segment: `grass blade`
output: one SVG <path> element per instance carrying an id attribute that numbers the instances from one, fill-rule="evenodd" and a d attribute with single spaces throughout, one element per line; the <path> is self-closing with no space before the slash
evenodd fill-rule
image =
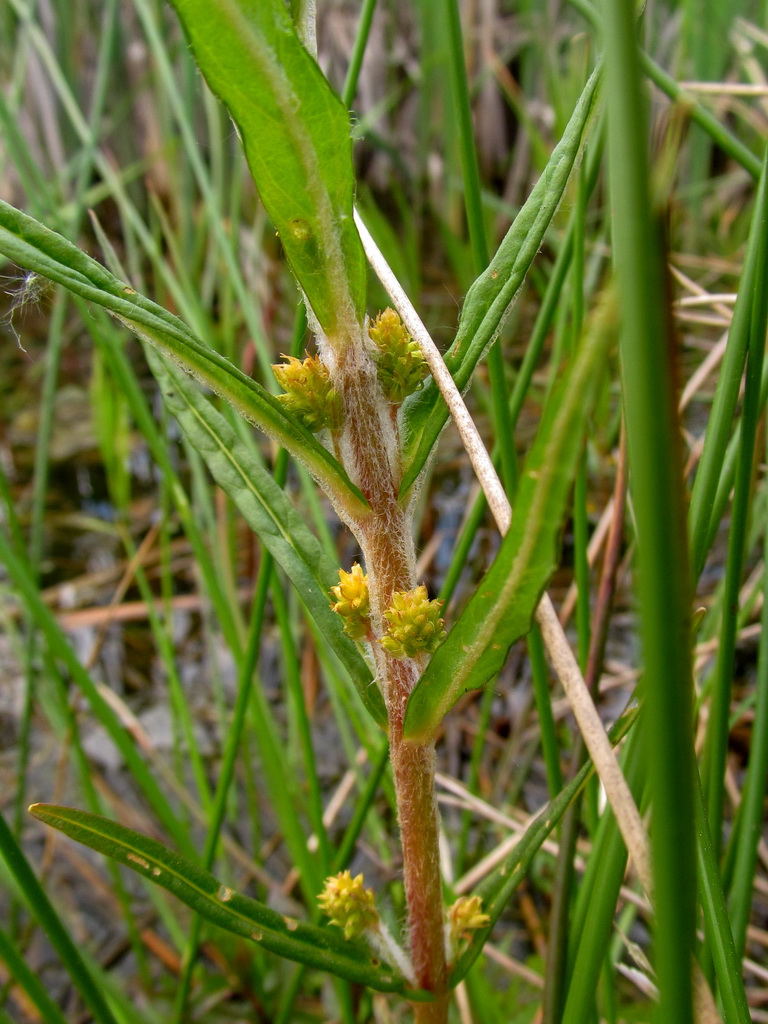
<path id="1" fill-rule="evenodd" d="M 703 910 L 706 939 L 711 953 L 726 1020 L 731 1024 L 750 1024 L 751 1018 L 744 987 L 739 956 L 736 950 L 721 879 L 717 853 L 707 821 L 703 794 L 700 782 L 697 777 L 695 788 L 697 827 L 697 863 L 700 897 Z"/>
<path id="2" fill-rule="evenodd" d="M 747 526 L 751 505 L 755 443 L 760 412 L 760 395 L 768 315 L 768 293 L 764 284 L 768 270 L 768 194 L 763 186 L 759 191 L 762 201 L 752 219 L 752 232 L 756 240 L 754 280 L 741 300 L 739 325 L 746 328 L 747 351 L 741 428 L 728 542 L 723 615 L 704 749 L 704 782 L 709 826 L 716 855 L 720 851 L 724 800 L 723 785 L 728 742 L 729 722 L 738 617 L 731 611 L 737 607 L 746 551 Z M 741 346 L 740 335 L 732 333 L 729 338 L 738 350 Z"/>
<path id="3" fill-rule="evenodd" d="M 750 341 L 752 312 L 759 305 L 764 286 L 766 271 L 765 239 L 768 221 L 768 152 L 767 148 L 757 194 L 754 213 L 726 350 L 708 423 L 704 447 L 691 494 L 689 522 L 694 579 L 700 575 L 706 559 L 711 517 L 730 433 Z"/>
<path id="4" fill-rule="evenodd" d="M 682 458 L 673 365 L 674 342 L 670 330 L 662 248 L 651 198 L 646 111 L 642 94 L 634 5 L 626 0 L 603 4 L 606 54 L 609 159 L 614 245 L 623 323 L 621 332 L 625 417 L 638 538 L 639 599 L 646 682 L 643 710 L 653 819 L 651 835 L 656 904 L 655 959 L 660 995 L 658 1020 L 693 1024 L 692 966 L 695 937 L 695 884 L 689 866 L 694 862 L 692 669 L 690 651 L 691 591 L 686 530 Z"/>

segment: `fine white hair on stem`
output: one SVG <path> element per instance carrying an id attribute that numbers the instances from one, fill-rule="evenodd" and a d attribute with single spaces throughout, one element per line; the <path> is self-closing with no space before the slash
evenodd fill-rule
<path id="1" fill-rule="evenodd" d="M 536 611 L 536 618 L 553 665 L 564 689 L 612 808 L 644 889 L 651 899 L 653 887 L 649 841 L 642 819 L 550 599 L 545 592 Z M 419 344 L 454 420 L 500 532 L 505 536 L 511 523 L 511 507 L 489 455 L 460 393 L 437 348 L 356 210 L 355 219 L 367 257 L 411 335 Z"/>

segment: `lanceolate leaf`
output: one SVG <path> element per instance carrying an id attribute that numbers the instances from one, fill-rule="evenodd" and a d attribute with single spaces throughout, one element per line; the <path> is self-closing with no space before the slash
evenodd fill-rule
<path id="1" fill-rule="evenodd" d="M 182 372 L 149 349 L 147 354 L 154 374 L 160 384 L 167 407 L 177 419 L 189 440 L 201 453 L 216 481 L 235 503 L 248 523 L 288 576 L 305 605 L 353 680 L 364 703 L 378 724 L 386 729 L 387 717 L 381 693 L 372 682 L 370 670 L 351 639 L 344 634 L 341 619 L 330 608 L 329 589 L 338 579 L 338 569 L 325 554 L 321 546 L 282 490 L 267 471 L 251 454 L 225 419 Z"/>
<path id="2" fill-rule="evenodd" d="M 328 336 L 363 319 L 365 299 L 365 262 L 361 243 L 352 219 L 353 179 L 349 115 L 295 32 L 283 0 L 173 0 L 196 59 L 212 90 L 225 102 L 238 128 L 248 163 L 265 206 L 280 235 L 286 255 L 321 326 Z"/>
<path id="3" fill-rule="evenodd" d="M 60 830 L 77 841 L 126 865 L 172 893 L 207 920 L 230 932 L 246 937 L 273 953 L 380 991 L 404 992 L 406 983 L 396 970 L 381 964 L 361 941 L 346 941 L 338 930 L 305 924 L 283 916 L 260 902 L 235 892 L 190 861 L 154 840 L 100 816 L 71 808 L 35 803 L 29 810 L 36 818 Z"/>
<path id="4" fill-rule="evenodd" d="M 284 409 L 280 402 L 221 355 L 203 344 L 181 320 L 116 278 L 97 262 L 62 237 L 8 204 L 0 201 L 0 251 L 15 263 L 62 285 L 77 295 L 101 305 L 141 337 L 169 356 L 186 370 L 230 402 L 242 415 L 272 437 L 305 465 L 344 511 L 355 516 L 366 515 L 367 502 L 332 455 Z"/>
<path id="5" fill-rule="evenodd" d="M 562 138 L 555 148 L 543 173 L 512 225 L 488 268 L 472 285 L 466 296 L 456 338 L 446 358 L 446 363 L 459 389 L 463 391 L 469 384 L 477 364 L 499 333 L 561 200 L 582 141 L 599 75 L 599 67 L 590 77 Z M 410 400 L 405 408 L 405 436 L 409 440 L 405 459 L 406 469 L 401 489 L 404 494 L 416 480 L 448 418 L 448 411 L 434 382 L 431 378 L 427 385 Z"/>
<path id="6" fill-rule="evenodd" d="M 478 586 L 444 643 L 438 648 L 409 698 L 404 725 L 405 739 L 425 743 L 433 737 L 444 715 L 466 691 L 483 686 L 501 670 L 511 644 L 528 632 L 537 603 L 556 564 L 557 544 L 569 492 L 584 441 L 584 432 L 611 335 L 601 316 L 593 325 L 580 350 L 547 404 L 534 445 L 525 459 L 511 526 L 491 567 Z M 602 315 L 609 316 L 612 308 L 609 304 Z"/>

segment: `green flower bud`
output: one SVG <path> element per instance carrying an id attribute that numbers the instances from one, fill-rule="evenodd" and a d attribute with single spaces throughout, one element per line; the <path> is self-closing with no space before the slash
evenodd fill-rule
<path id="1" fill-rule="evenodd" d="M 384 616 L 389 624 L 387 632 L 380 640 L 381 646 L 396 658 L 413 657 L 422 653 L 433 653 L 445 637 L 444 622 L 440 615 L 443 602 L 439 600 L 429 600 L 426 588 L 423 584 L 410 591 L 394 592 L 390 609 L 384 611 Z"/>
<path id="2" fill-rule="evenodd" d="M 399 405 L 408 396 L 420 388 L 424 379 L 429 373 L 428 366 L 417 343 L 411 339 L 398 314 L 388 307 L 378 315 L 369 328 L 369 335 L 376 345 L 378 350 L 375 357 L 379 381 L 387 398 L 392 404 Z"/>
<path id="3" fill-rule="evenodd" d="M 344 631 L 355 640 L 365 639 L 370 626 L 370 605 L 367 575 L 356 562 L 349 573 L 339 569 L 340 584 L 331 588 L 331 594 L 337 601 L 331 606 L 333 610 L 344 618 Z"/>
<path id="4" fill-rule="evenodd" d="M 302 361 L 295 357 L 284 357 L 288 362 L 272 365 L 276 379 L 285 392 L 279 399 L 294 416 L 310 431 L 315 433 L 327 427 L 333 430 L 340 428 L 343 421 L 343 409 L 341 397 L 333 386 L 327 369 L 318 356 L 308 356 Z"/>
<path id="5" fill-rule="evenodd" d="M 350 870 L 346 870 L 336 875 L 327 878 L 323 892 L 318 897 L 319 906 L 332 922 L 342 928 L 346 939 L 359 938 L 368 931 L 379 927 L 379 915 L 375 905 L 375 897 L 372 889 L 364 889 L 362 873 L 352 879 Z"/>

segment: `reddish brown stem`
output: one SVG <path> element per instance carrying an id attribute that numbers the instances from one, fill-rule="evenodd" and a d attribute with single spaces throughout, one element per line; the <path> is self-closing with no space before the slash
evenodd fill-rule
<path id="1" fill-rule="evenodd" d="M 417 986 L 436 994 L 432 1003 L 413 1003 L 417 1024 L 446 1024 L 448 1004 L 442 890 L 439 866 L 439 824 L 434 785 L 435 763 L 434 745 L 420 746 L 402 742 L 402 725 L 407 699 L 425 666 L 419 659 L 395 659 L 377 645 L 384 627 L 383 612 L 389 607 L 394 590 L 411 590 L 416 584 L 411 515 L 398 501 L 400 466 L 396 427 L 390 407 L 379 390 L 375 369 L 361 341 L 338 347 L 329 355 L 334 383 L 344 399 L 345 425 L 338 449 L 348 474 L 366 496 L 372 512 L 365 520 L 351 524 L 362 546 L 369 582 L 373 630 L 373 645 L 389 715 L 390 746 L 401 836 L 411 955 Z"/>

